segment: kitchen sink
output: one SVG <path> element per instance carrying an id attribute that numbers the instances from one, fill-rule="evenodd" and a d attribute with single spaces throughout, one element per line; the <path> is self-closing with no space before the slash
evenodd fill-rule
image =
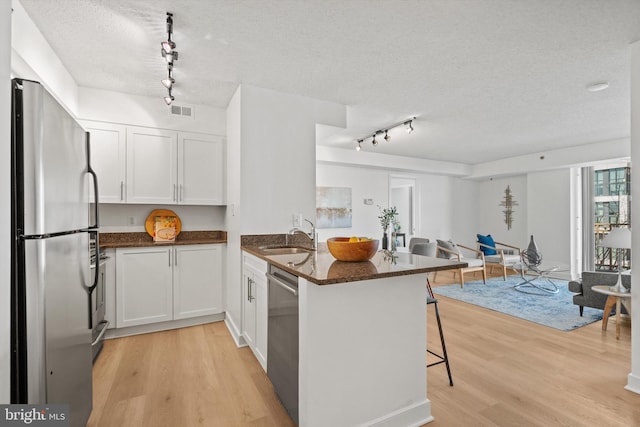
<path id="1" fill-rule="evenodd" d="M 283 246 L 263 246 L 258 248 L 267 255 L 275 255 L 296 254 L 307 254 L 313 251 L 312 249 L 302 248 L 303 247 Z"/>

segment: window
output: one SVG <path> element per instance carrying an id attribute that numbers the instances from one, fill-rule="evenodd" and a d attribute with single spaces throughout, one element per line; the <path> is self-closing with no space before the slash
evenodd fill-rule
<path id="1" fill-rule="evenodd" d="M 590 236 L 583 235 L 584 244 L 591 244 L 591 249 L 585 252 L 585 257 L 582 265 L 588 270 L 594 268 L 598 270 L 616 270 L 615 258 L 611 249 L 599 247 L 599 243 L 613 228 L 622 226 L 626 227 L 631 226 L 630 219 L 631 206 L 630 193 L 630 164 L 617 164 L 609 165 L 598 170 L 593 170 L 593 192 L 592 203 L 593 215 L 591 224 L 584 223 L 585 230 L 592 230 Z M 626 266 L 628 264 L 629 256 L 627 252 L 623 258 Z M 589 218 L 584 216 L 585 221 Z"/>

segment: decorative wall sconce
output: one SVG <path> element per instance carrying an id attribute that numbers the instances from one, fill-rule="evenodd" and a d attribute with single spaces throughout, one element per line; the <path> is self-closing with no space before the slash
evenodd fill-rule
<path id="1" fill-rule="evenodd" d="M 504 200 L 500 202 L 500 206 L 506 208 L 503 210 L 505 223 L 510 231 L 512 226 L 513 218 L 513 206 L 517 206 L 518 204 L 513 198 L 509 184 L 503 193 L 505 193 Z"/>
<path id="2" fill-rule="evenodd" d="M 406 126 L 407 133 L 410 133 L 414 131 L 413 122 L 417 117 L 413 117 L 409 119 L 398 123 L 383 129 L 376 130 L 373 134 L 364 137 L 356 140 L 356 150 L 359 151 L 362 149 L 362 142 L 364 142 L 371 137 L 371 142 L 374 147 L 379 143 L 379 140 L 375 137 L 384 135 L 383 139 L 387 142 L 390 142 L 391 138 L 389 131 L 395 128 L 402 126 Z"/>
<path id="3" fill-rule="evenodd" d="M 165 102 L 169 106 L 175 99 L 172 94 L 172 90 L 175 80 L 173 77 L 173 67 L 174 63 L 178 58 L 178 51 L 175 50 L 176 46 L 175 42 L 172 40 L 173 26 L 173 13 L 167 12 L 166 26 L 167 32 L 167 40 L 161 42 L 161 55 L 165 60 L 167 64 L 168 75 L 167 79 L 163 79 L 161 82 L 168 91 L 168 96 L 163 97 Z"/>

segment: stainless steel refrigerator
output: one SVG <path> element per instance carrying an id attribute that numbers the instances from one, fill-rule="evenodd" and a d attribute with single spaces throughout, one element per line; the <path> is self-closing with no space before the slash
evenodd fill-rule
<path id="1" fill-rule="evenodd" d="M 97 181 L 88 162 L 88 135 L 66 110 L 38 82 L 12 79 L 12 228 L 14 234 L 12 253 L 11 403 L 36 404 L 70 404 L 70 425 L 85 426 L 92 408 L 91 293 L 98 279 L 90 273 L 89 239 L 97 239 L 97 202 L 94 214 L 90 213 L 89 195 L 92 190 L 97 198 Z"/>

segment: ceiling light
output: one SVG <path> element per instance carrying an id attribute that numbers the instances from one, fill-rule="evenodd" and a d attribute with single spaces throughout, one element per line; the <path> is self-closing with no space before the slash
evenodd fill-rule
<path id="1" fill-rule="evenodd" d="M 164 97 L 164 101 L 167 105 L 171 105 L 171 104 L 175 99 L 173 95 L 171 93 L 171 89 L 169 89 L 168 96 L 166 96 Z"/>
<path id="2" fill-rule="evenodd" d="M 167 12 L 166 26 L 167 36 L 167 40 L 161 42 L 161 56 L 166 60 L 168 73 L 168 77 L 160 81 L 164 87 L 168 89 L 168 95 L 164 97 L 164 102 L 169 106 L 175 99 L 172 93 L 172 88 L 175 83 L 175 80 L 172 75 L 173 65 L 174 61 L 177 61 L 178 57 L 178 53 L 175 49 L 176 45 L 174 41 L 172 41 L 173 25 L 173 13 Z"/>
<path id="3" fill-rule="evenodd" d="M 166 54 L 172 53 L 176 46 L 174 42 L 170 40 L 166 41 L 161 42 L 162 53 L 163 51 Z"/>
<path id="4" fill-rule="evenodd" d="M 375 138 L 379 135 L 384 135 L 384 140 L 390 143 L 391 137 L 389 131 L 395 128 L 402 126 L 407 126 L 407 132 L 411 133 L 414 129 L 412 124 L 416 117 L 413 117 L 409 119 L 399 123 L 393 125 L 386 128 L 377 130 L 372 134 L 361 139 L 357 139 L 358 146 L 356 148 L 357 151 L 360 151 L 362 142 L 371 137 L 371 144 L 375 146 L 380 142 Z"/>
<path id="5" fill-rule="evenodd" d="M 402 123 L 407 126 L 406 131 L 408 134 L 413 132 L 414 130 L 413 125 L 412 127 L 413 119 L 412 119 Z"/>
<path id="6" fill-rule="evenodd" d="M 604 90 L 608 88 L 609 86 L 609 82 L 607 81 L 600 81 L 602 82 L 598 82 L 590 84 L 586 87 L 589 92 L 596 92 Z"/>
<path id="7" fill-rule="evenodd" d="M 171 77 L 169 77 L 169 78 L 161 80 L 161 82 L 167 89 L 171 89 L 174 83 L 175 83 L 175 79 L 174 79 Z"/>

